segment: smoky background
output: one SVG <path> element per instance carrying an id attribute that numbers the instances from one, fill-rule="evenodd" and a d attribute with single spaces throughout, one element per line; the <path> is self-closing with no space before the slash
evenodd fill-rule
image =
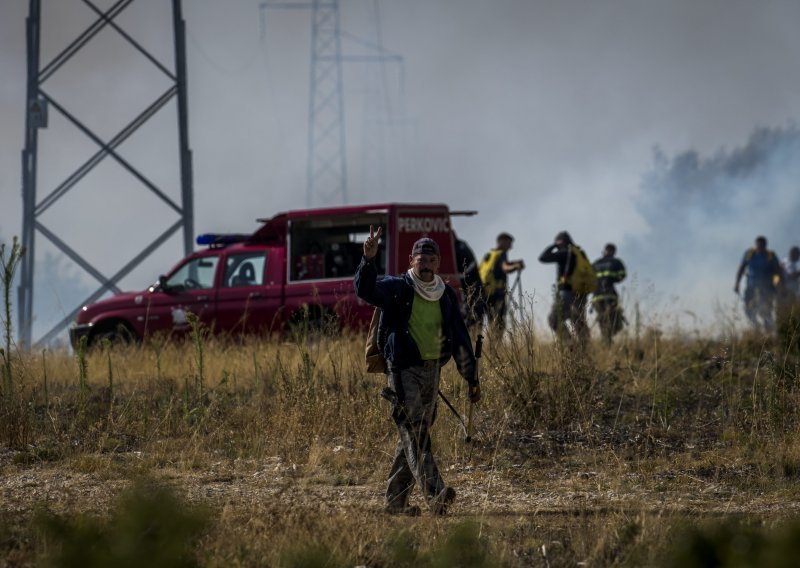
<path id="1" fill-rule="evenodd" d="M 539 322 L 549 309 L 553 270 L 535 260 L 557 232 L 566 228 L 594 260 L 606 242 L 615 242 L 630 274 L 623 287 L 626 306 L 638 302 L 646 320 L 714 330 L 720 315 L 736 312 L 733 280 L 742 252 L 762 233 L 781 257 L 798 241 L 797 138 L 800 5 L 779 1 L 678 0 L 671 3 L 611 0 L 589 3 L 576 1 L 341 0 L 341 28 L 403 57 L 402 65 L 345 65 L 343 70 L 349 202 L 432 201 L 481 212 L 472 218 L 455 218 L 454 226 L 479 257 L 492 247 L 497 233 L 508 230 L 516 239 L 510 256 L 527 261 L 521 281 Z M 302 11 L 272 11 L 264 18 L 257 1 L 220 2 L 195 0 L 183 2 L 187 31 L 189 142 L 194 156 L 195 232 L 244 232 L 256 227 L 255 218 L 306 206 L 310 17 Z M 104 273 L 111 274 L 176 218 L 147 190 L 108 159 L 50 210 L 42 220 Z M 104 136 L 111 136 L 166 86 L 162 75 L 108 29 L 45 85 L 48 91 Z M 24 143 L 26 1 L 8 0 L 0 7 L 0 241 L 21 233 L 20 153 Z M 36 337 L 95 289 L 95 281 L 37 235 Z M 178 196 L 176 114 L 173 104 L 120 147 L 120 153 L 138 165 L 170 196 Z M 50 110 L 50 128 L 40 133 L 39 199 L 97 148 Z M 155 0 L 137 0 L 121 15 L 118 23 L 164 61 L 172 62 L 171 15 L 168 4 Z M 79 0 L 43 2 L 43 64 L 92 21 L 93 13 Z M 177 234 L 120 284 L 123 289 L 143 289 L 183 256 Z"/>

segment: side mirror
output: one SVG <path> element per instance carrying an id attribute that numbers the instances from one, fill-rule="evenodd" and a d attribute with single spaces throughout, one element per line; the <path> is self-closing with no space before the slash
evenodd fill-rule
<path id="1" fill-rule="evenodd" d="M 158 279 L 159 286 L 161 290 L 165 293 L 170 293 L 170 290 L 168 285 L 166 276 L 164 275 L 160 275 Z"/>

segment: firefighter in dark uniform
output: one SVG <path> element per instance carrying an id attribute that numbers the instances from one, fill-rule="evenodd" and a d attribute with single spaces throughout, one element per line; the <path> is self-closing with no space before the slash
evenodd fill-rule
<path id="1" fill-rule="evenodd" d="M 610 242 L 605 247 L 601 258 L 597 259 L 592 265 L 597 278 L 597 287 L 592 299 L 593 308 L 597 315 L 597 319 L 600 326 L 602 338 L 607 344 L 611 343 L 613 336 L 621 330 L 625 322 L 615 285 L 626 278 L 626 271 L 623 262 L 615 256 L 617 247 Z"/>
<path id="2" fill-rule="evenodd" d="M 461 275 L 460 281 L 462 293 L 464 294 L 464 319 L 468 328 L 482 324 L 486 305 L 486 293 L 480 275 L 477 262 L 474 253 L 469 245 L 464 240 L 460 239 L 454 234 L 457 270 Z"/>

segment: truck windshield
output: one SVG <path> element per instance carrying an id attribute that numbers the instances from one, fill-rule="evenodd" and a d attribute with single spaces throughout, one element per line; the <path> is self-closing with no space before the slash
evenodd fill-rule
<path id="1" fill-rule="evenodd" d="M 290 280 L 295 281 L 329 279 L 352 278 L 362 258 L 364 241 L 369 234 L 370 224 L 374 227 L 383 226 L 385 232 L 388 219 L 387 214 L 378 213 L 333 217 L 293 220 L 290 227 Z M 376 259 L 376 264 L 379 274 L 385 274 L 387 242 L 386 236 Z"/>
<path id="2" fill-rule="evenodd" d="M 170 276 L 167 282 L 167 287 L 173 290 L 200 289 L 212 288 L 214 285 L 214 279 L 219 258 L 216 254 L 192 259 L 184 264 Z"/>

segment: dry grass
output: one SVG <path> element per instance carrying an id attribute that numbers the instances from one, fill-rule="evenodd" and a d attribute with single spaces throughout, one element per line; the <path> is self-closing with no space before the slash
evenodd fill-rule
<path id="1" fill-rule="evenodd" d="M 362 337 L 303 338 L 295 342 L 259 341 L 228 343 L 207 339 L 197 345 L 156 342 L 138 346 L 100 349 L 86 355 L 84 372 L 76 356 L 66 352 L 15 354 L 11 361 L 15 396 L 3 398 L 3 434 L 0 466 L 0 565 L 65 564 L 71 541 L 95 543 L 83 548 L 117 550 L 106 544 L 126 536 L 122 528 L 153 516 L 144 497 L 153 483 L 169 489 L 179 511 L 197 506 L 197 517 L 166 518 L 163 524 L 195 527 L 182 535 L 188 562 L 212 566 L 463 566 L 692 565 L 682 555 L 698 542 L 725 555 L 731 534 L 748 534 L 759 543 L 778 543 L 798 512 L 800 468 L 798 357 L 784 342 L 733 332 L 723 339 L 663 335 L 651 329 L 624 338 L 608 350 L 593 343 L 586 352 L 556 343 L 520 326 L 505 342 L 487 340 L 481 365 L 484 399 L 475 411 L 475 443 L 465 445 L 461 428 L 442 404 L 434 431 L 434 446 L 445 480 L 459 491 L 449 517 L 396 518 L 382 513 L 382 493 L 396 434 L 381 397 L 382 377 L 364 373 Z M 442 391 L 463 409 L 466 389 L 451 364 L 444 370 Z"/>

